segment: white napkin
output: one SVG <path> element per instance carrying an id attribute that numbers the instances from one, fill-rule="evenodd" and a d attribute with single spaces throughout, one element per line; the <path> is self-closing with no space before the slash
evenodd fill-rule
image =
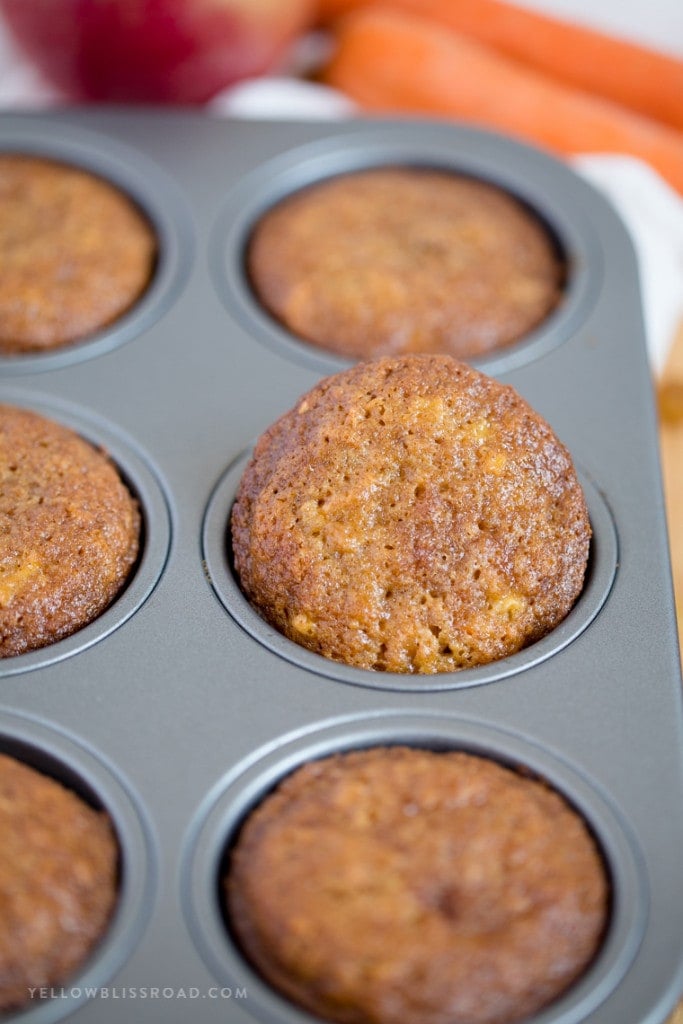
<path id="1" fill-rule="evenodd" d="M 633 157 L 599 154 L 586 154 L 574 158 L 574 167 L 611 200 L 629 230 L 634 243 L 639 262 L 649 357 L 655 376 L 662 373 L 678 327 L 683 320 L 683 199 L 650 165 Z"/>

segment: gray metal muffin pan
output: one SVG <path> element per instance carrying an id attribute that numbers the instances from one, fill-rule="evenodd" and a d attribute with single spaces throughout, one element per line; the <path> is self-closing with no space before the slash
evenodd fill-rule
<path id="1" fill-rule="evenodd" d="M 44 1024 L 68 1018 L 87 1024 L 220 1021 L 232 1024 L 303 1024 L 314 1019 L 288 1004 L 255 975 L 233 943 L 219 908 L 219 876 L 226 850 L 246 811 L 296 765 L 339 749 L 398 742 L 473 750 L 548 778 L 585 817 L 603 850 L 613 887 L 610 927 L 594 963 L 577 985 L 532 1020 L 536 1024 L 661 1024 L 683 989 L 683 789 L 681 685 L 652 396 L 635 258 L 627 233 L 607 203 L 563 165 L 536 151 L 489 134 L 437 123 L 382 122 L 304 123 L 225 122 L 190 113 L 88 109 L 1 118 L 0 151 L 37 152 L 91 169 L 125 188 L 148 214 L 160 238 L 160 258 L 150 290 L 117 325 L 61 353 L 0 359 L 0 400 L 29 407 L 71 426 L 109 451 L 143 506 L 145 544 L 138 570 L 117 602 L 96 623 L 52 647 L 0 662 L 0 747 L 62 778 L 112 815 L 121 848 L 121 891 L 117 916 L 80 975 L 6 1020 Z M 259 308 L 244 277 L 243 252 L 250 225 L 273 201 L 310 181 L 355 168 L 395 163 L 450 168 L 497 182 L 527 202 L 547 223 L 568 258 L 569 276 L 564 300 L 544 324 L 516 345 L 475 365 L 516 387 L 551 424 L 572 452 L 585 486 L 594 533 L 586 589 L 567 620 L 548 638 L 495 665 L 437 677 L 407 677 L 350 669 L 303 651 L 265 625 L 245 602 L 230 572 L 224 525 L 246 453 L 258 435 L 321 377 L 348 364 L 292 338 Z"/>

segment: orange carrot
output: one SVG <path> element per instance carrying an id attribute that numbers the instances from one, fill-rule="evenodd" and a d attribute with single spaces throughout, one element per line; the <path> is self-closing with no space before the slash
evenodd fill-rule
<path id="1" fill-rule="evenodd" d="M 676 58 L 581 25 L 565 21 L 501 0 L 389 0 L 392 8 L 428 18 L 480 41 L 509 56 L 571 85 L 618 103 L 683 130 L 683 60 Z M 318 0 L 320 16 L 329 20 L 358 7 L 368 5 L 372 0 Z"/>
<path id="2" fill-rule="evenodd" d="M 328 25 L 351 10 L 361 6 L 367 6 L 370 0 L 316 0 L 317 20 L 320 24 Z"/>
<path id="3" fill-rule="evenodd" d="M 451 117 L 500 130 L 564 154 L 583 152 L 629 153 L 649 162 L 676 188 L 683 193 L 683 134 L 612 104 L 564 86 L 424 18 L 403 14 L 387 7 L 373 7 L 350 13 L 340 25 L 336 50 L 322 77 L 327 83 L 342 90 L 368 111 L 414 113 Z"/>

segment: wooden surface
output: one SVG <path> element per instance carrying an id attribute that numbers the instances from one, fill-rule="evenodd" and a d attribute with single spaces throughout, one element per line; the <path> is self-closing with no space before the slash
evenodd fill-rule
<path id="1" fill-rule="evenodd" d="M 678 610 L 679 637 L 683 637 L 683 329 L 682 325 L 667 364 L 659 391 L 661 419 L 661 445 L 672 563 Z"/>
<path id="2" fill-rule="evenodd" d="M 679 639 L 683 640 L 683 328 L 682 324 L 665 370 L 659 390 L 660 407 L 662 460 L 673 572 L 677 603 Z M 683 1024 L 683 1001 L 669 1019 L 667 1024 Z"/>

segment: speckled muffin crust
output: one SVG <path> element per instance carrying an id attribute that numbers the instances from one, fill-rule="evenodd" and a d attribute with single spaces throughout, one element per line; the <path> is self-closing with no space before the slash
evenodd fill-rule
<path id="1" fill-rule="evenodd" d="M 310 762 L 290 776 L 252 812 L 239 835 L 225 882 L 229 919 L 240 945 L 266 980 L 297 1004 L 326 1020 L 355 1024 L 507 1024 L 527 1017 L 557 997 L 586 969 L 600 944 L 608 913 L 608 885 L 600 855 L 581 818 L 551 788 L 482 758 L 459 752 L 438 753 L 406 747 L 380 747 Z"/>
<path id="2" fill-rule="evenodd" d="M 156 257 L 156 239 L 150 224 L 133 203 L 113 185 L 82 170 L 38 157 L 4 154 L 0 160 L 0 353 L 17 354 L 49 350 L 80 340 L 115 321 L 135 303 L 150 281 Z"/>
<path id="3" fill-rule="evenodd" d="M 590 529 L 584 497 L 568 453 L 545 421 L 513 390 L 448 357 L 414 355 L 361 364 L 321 382 L 261 436 L 241 481 L 232 514 L 234 567 L 246 595 L 263 617 L 293 641 L 329 658 L 367 669 L 414 673 L 444 672 L 486 663 L 514 653 L 552 630 L 567 614 L 581 590 L 589 551 Z"/>
<path id="4" fill-rule="evenodd" d="M 412 352 L 448 353 L 459 358 L 477 357 L 516 341 L 536 327 L 556 305 L 561 295 L 565 269 L 545 228 L 537 218 L 509 194 L 484 182 L 443 171 L 391 167 L 360 172 L 326 180 L 290 196 L 266 212 L 256 226 L 248 250 L 248 271 L 257 296 L 274 317 L 302 339 L 347 357 L 363 358 Z"/>
<path id="5" fill-rule="evenodd" d="M 52 779 L 4 754 L 0 754 L 0 957 L 0 1011 L 18 1007 L 30 1000 L 30 989 L 61 984 L 83 963 L 107 927 L 116 900 L 118 849 L 107 815 L 91 808 L 75 794 Z"/>
<path id="6" fill-rule="evenodd" d="M 53 643 L 89 623 L 107 607 L 123 587 L 138 554 L 141 521 L 138 506 L 106 455 L 66 428 L 27 410 L 0 404 L 0 657 L 12 656 Z"/>

